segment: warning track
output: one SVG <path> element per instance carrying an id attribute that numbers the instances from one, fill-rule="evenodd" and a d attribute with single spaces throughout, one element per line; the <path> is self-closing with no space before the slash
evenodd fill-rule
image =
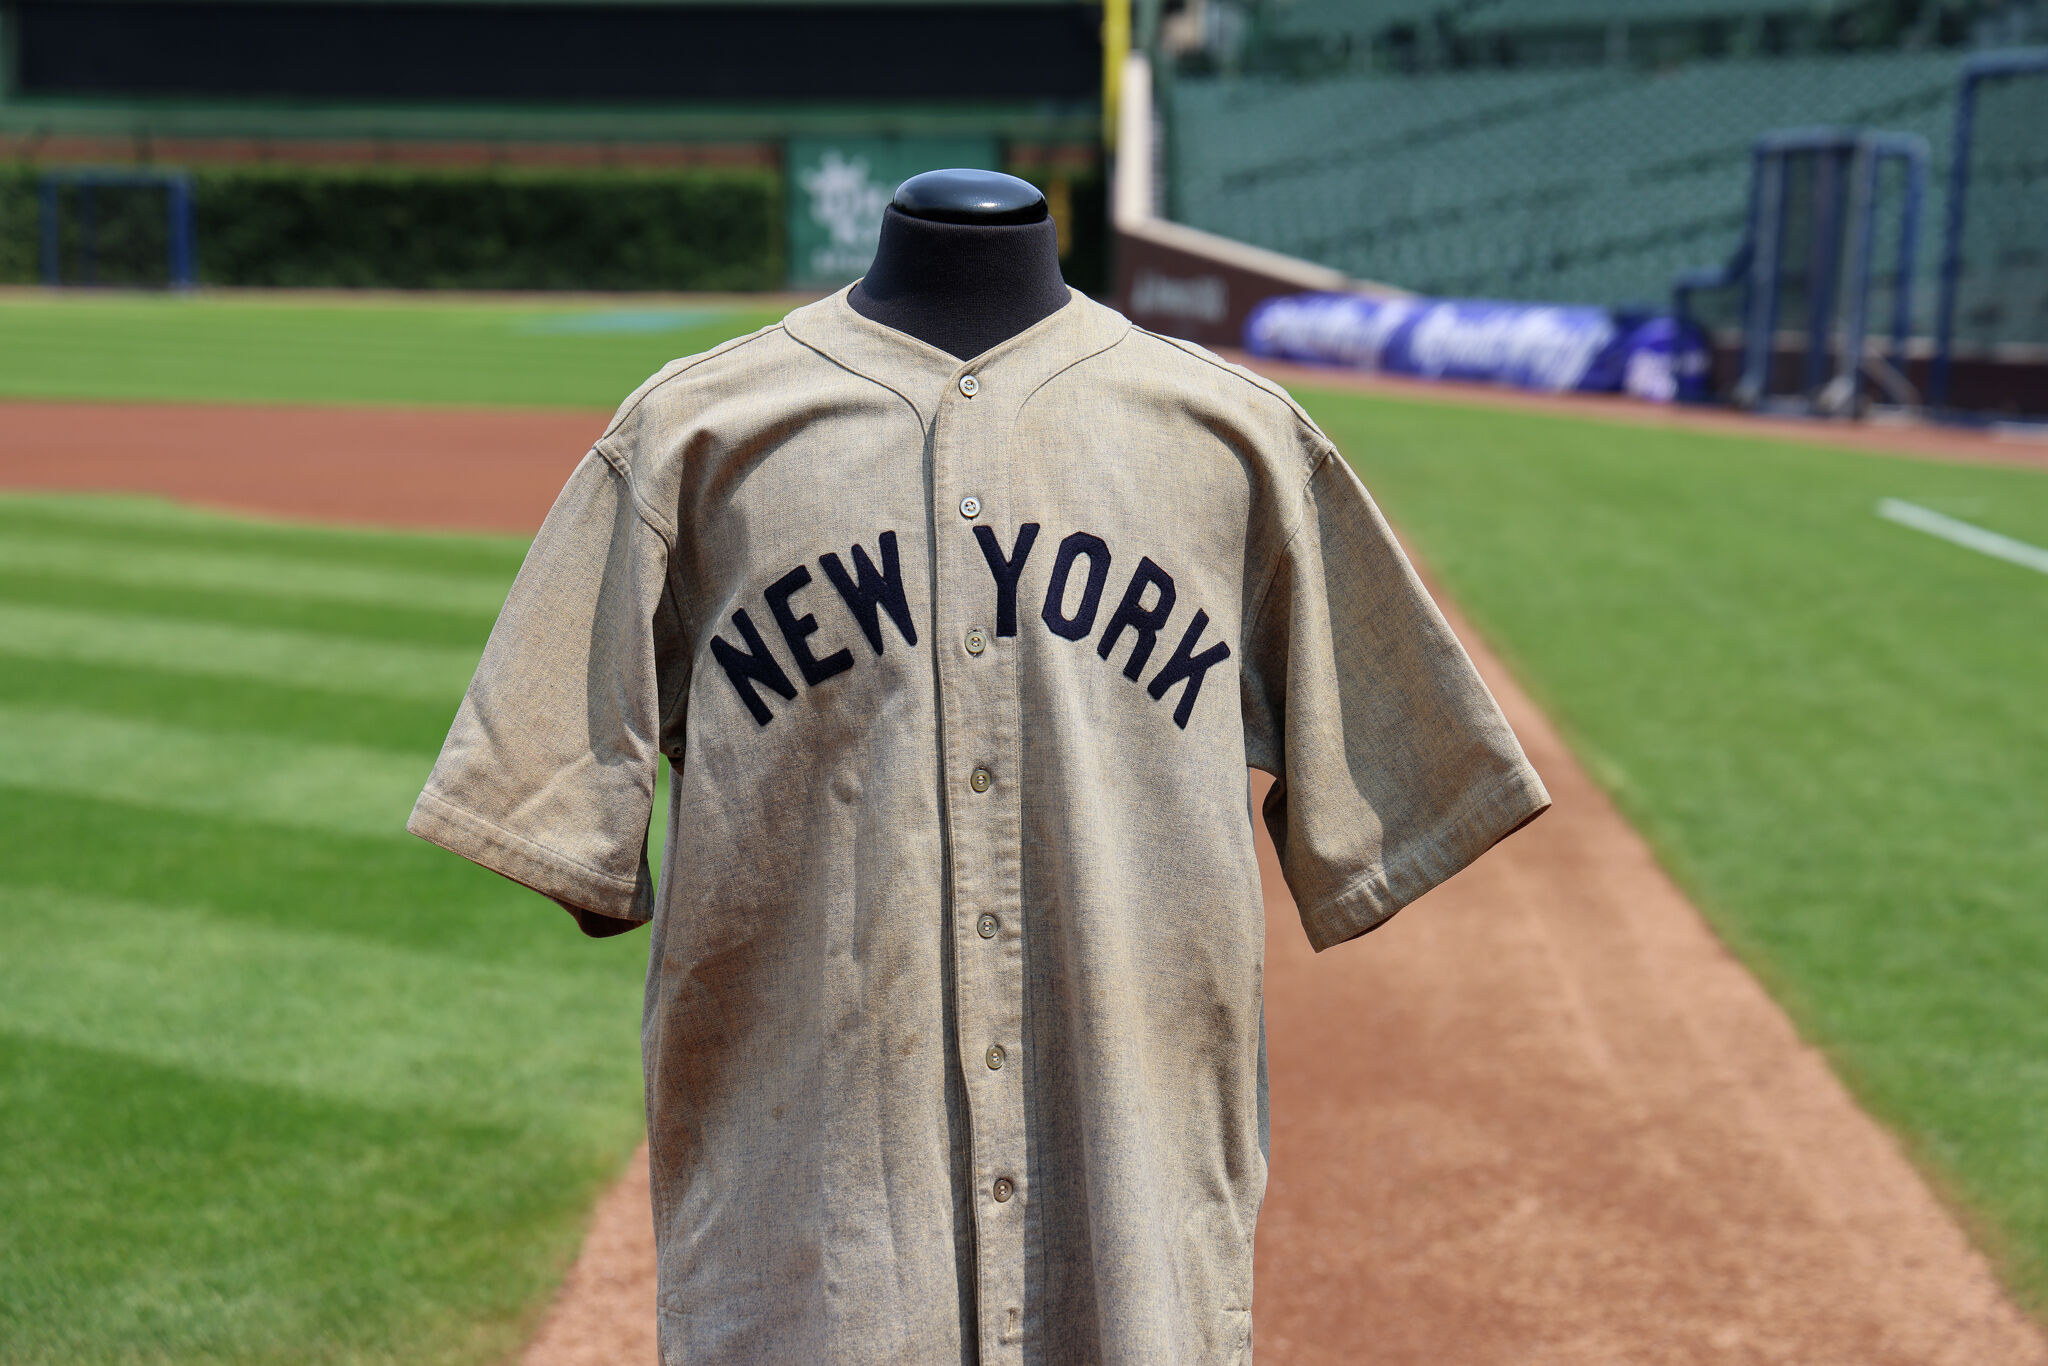
<path id="1" fill-rule="evenodd" d="M 1280 1363 L 1749 1363 L 2048 1366 L 2048 1338 L 2012 1305 L 1953 1217 L 1712 933 L 1538 712 L 1452 609 L 1451 615 L 1557 801 L 1554 810 L 1373 935 L 1320 956 L 1310 953 L 1265 843 L 1273 1174 L 1257 1237 L 1257 1340 L 1262 1360 Z M 143 490 L 238 509 L 375 524 L 531 531 L 605 414 L 13 403 L 0 405 L 0 486 Z M 599 1207 L 586 1248 L 525 1359 L 536 1366 L 606 1366 L 653 1361 L 653 1271 L 643 1155 Z"/>

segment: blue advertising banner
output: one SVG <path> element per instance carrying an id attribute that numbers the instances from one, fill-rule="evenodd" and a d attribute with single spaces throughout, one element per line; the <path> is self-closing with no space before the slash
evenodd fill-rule
<path id="1" fill-rule="evenodd" d="M 1703 396 L 1708 359 L 1704 338 L 1683 330 L 1668 316 L 1625 315 L 1594 307 L 1307 292 L 1264 300 L 1246 318 L 1245 346 L 1254 355 L 1422 377 L 1501 383 L 1535 390 L 1626 392 L 1658 401 Z"/>

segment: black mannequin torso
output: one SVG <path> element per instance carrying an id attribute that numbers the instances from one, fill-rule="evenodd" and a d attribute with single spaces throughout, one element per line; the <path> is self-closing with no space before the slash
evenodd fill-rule
<path id="1" fill-rule="evenodd" d="M 848 302 L 858 313 L 964 360 L 979 355 L 1065 306 L 1070 296 L 1059 269 L 1056 228 L 1038 191 L 1027 182 L 990 172 L 937 171 L 906 180 L 885 212 L 876 256 L 865 277 L 850 292 Z"/>

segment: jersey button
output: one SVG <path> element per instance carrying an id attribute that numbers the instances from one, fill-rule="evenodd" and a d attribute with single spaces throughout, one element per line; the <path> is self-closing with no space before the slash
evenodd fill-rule
<path id="1" fill-rule="evenodd" d="M 958 383 L 959 390 L 965 397 L 973 398 L 979 391 L 980 385 L 977 377 L 972 374 L 962 375 Z"/>
<path id="2" fill-rule="evenodd" d="M 999 924 L 997 917 L 989 913 L 984 913 L 979 918 L 977 925 L 978 934 L 986 940 L 995 937 Z"/>
<path id="3" fill-rule="evenodd" d="M 986 767 L 976 767 L 970 775 L 970 786 L 975 793 L 985 793 L 992 784 L 992 774 Z"/>
<path id="4" fill-rule="evenodd" d="M 991 1070 L 1000 1070 L 1004 1063 L 1006 1055 L 1002 1045 L 990 1045 L 985 1054 L 986 1065 Z"/>
<path id="5" fill-rule="evenodd" d="M 1014 1191 L 1014 1184 L 1009 1178 L 998 1178 L 993 1182 L 992 1191 L 995 1200 L 999 1203 L 1005 1203 L 1009 1201 Z"/>
<path id="6" fill-rule="evenodd" d="M 963 498 L 959 505 L 961 515 L 970 520 L 977 518 L 982 508 L 981 502 L 976 496 L 970 495 Z"/>
<path id="7" fill-rule="evenodd" d="M 978 656 L 983 653 L 986 647 L 986 637 L 980 629 L 973 629 L 968 632 L 965 639 L 965 647 L 970 655 Z"/>

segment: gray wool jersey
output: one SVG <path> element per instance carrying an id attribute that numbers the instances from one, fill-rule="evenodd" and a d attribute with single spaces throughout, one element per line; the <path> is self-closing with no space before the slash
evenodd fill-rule
<path id="1" fill-rule="evenodd" d="M 408 828 L 570 906 L 653 924 L 643 1032 L 664 1363 L 1244 1363 L 1251 1358 L 1253 1231 L 1266 1180 L 1262 901 L 1247 796 L 1247 764 L 1276 775 L 1264 812 L 1310 943 L 1322 950 L 1371 930 L 1549 804 L 1509 727 L 1346 461 L 1283 390 L 1198 348 L 1149 333 L 1080 295 L 1029 330 L 966 363 L 854 313 L 842 291 L 754 334 L 665 367 L 630 397 L 563 490 L 526 558 Z M 672 763 L 667 845 L 657 891 L 644 852 L 657 763 Z"/>

